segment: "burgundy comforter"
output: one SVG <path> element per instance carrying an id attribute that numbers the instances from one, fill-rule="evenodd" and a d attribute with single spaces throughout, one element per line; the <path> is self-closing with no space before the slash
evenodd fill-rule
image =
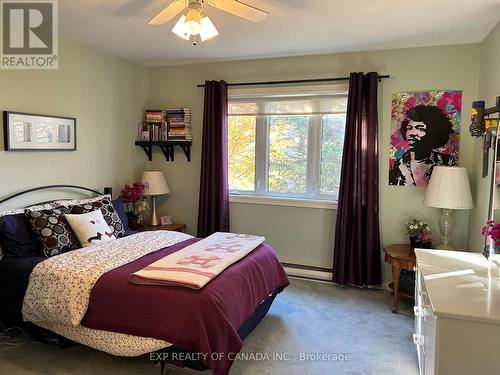
<path id="1" fill-rule="evenodd" d="M 203 362 L 217 375 L 227 374 L 232 364 L 234 356 L 242 348 L 242 342 L 237 332 L 241 325 L 251 316 L 258 305 L 272 293 L 287 286 L 289 281 L 271 246 L 262 244 L 245 257 L 225 270 L 216 278 L 199 291 L 183 287 L 150 286 L 132 284 L 129 280 L 130 275 L 157 260 L 195 242 L 200 239 L 189 239 L 173 246 L 155 252 L 104 274 L 92 289 L 88 309 L 81 323 L 85 327 L 165 340 L 179 347 L 203 354 Z"/>

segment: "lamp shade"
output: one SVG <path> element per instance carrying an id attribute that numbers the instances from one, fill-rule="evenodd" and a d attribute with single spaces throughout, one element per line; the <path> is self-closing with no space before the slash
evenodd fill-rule
<path id="1" fill-rule="evenodd" d="M 434 166 L 432 173 L 426 192 L 423 205 L 432 207 L 448 209 L 471 209 L 473 205 L 469 181 L 467 171 L 465 167 L 456 167 Z"/>
<path id="2" fill-rule="evenodd" d="M 170 191 L 166 181 L 162 172 L 160 171 L 144 171 L 141 181 L 145 186 L 143 194 L 147 196 L 168 194 Z"/>

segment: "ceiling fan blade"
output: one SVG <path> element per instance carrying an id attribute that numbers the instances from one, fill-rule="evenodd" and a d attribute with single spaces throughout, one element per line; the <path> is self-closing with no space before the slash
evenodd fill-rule
<path id="1" fill-rule="evenodd" d="M 269 13 L 265 11 L 252 6 L 245 3 L 239 0 L 207 0 L 210 5 L 227 12 L 238 16 L 254 22 L 264 21 L 269 15 Z"/>
<path id="2" fill-rule="evenodd" d="M 165 24 L 182 11 L 186 6 L 186 0 L 175 0 L 172 2 L 159 13 L 149 20 L 147 24 L 154 25 L 158 25 Z"/>

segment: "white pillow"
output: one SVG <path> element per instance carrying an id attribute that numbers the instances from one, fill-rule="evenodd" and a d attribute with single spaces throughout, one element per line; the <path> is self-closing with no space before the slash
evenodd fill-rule
<path id="1" fill-rule="evenodd" d="M 116 239 L 105 220 L 100 210 L 96 210 L 85 214 L 67 214 L 65 217 L 76 235 L 82 247 L 87 247 Z"/>

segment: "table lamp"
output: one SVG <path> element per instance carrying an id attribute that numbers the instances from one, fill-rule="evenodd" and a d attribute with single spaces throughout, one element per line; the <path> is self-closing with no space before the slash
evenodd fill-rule
<path id="1" fill-rule="evenodd" d="M 156 226 L 160 224 L 156 210 L 156 196 L 161 195 L 168 194 L 170 191 L 162 171 L 144 171 L 141 181 L 144 185 L 144 190 L 143 195 L 147 196 L 151 196 L 152 200 L 152 209 L 150 221 L 149 225 Z"/>
<path id="2" fill-rule="evenodd" d="M 450 238 L 454 227 L 455 221 L 451 213 L 451 209 L 471 209 L 473 205 L 469 181 L 467 171 L 465 167 L 434 166 L 432 173 L 425 195 L 424 202 L 424 206 L 434 207 L 443 209 L 443 213 L 440 218 L 439 223 L 440 231 L 442 235 L 442 243 L 435 248 L 453 250 L 454 248 L 450 242 Z"/>

